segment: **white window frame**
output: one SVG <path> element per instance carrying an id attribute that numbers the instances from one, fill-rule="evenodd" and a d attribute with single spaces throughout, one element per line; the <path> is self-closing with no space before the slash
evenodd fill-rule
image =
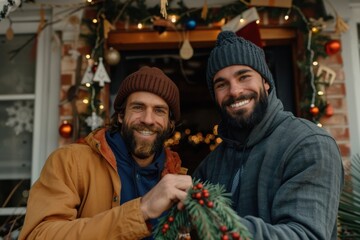
<path id="1" fill-rule="evenodd" d="M 1 100 L 34 99 L 34 105 L 33 141 L 31 161 L 31 172 L 30 177 L 31 185 L 38 179 L 41 170 L 50 152 L 58 146 L 58 127 L 59 111 L 58 104 L 59 102 L 61 50 L 59 41 L 53 41 L 55 34 L 52 29 L 51 24 L 41 32 L 37 38 L 35 79 L 35 90 L 34 94 L 1 95 Z M 40 18 L 39 9 L 34 8 L 28 9 L 24 7 L 10 14 L 14 35 L 19 34 L 34 34 L 37 32 Z M 24 214 L 27 208 L 15 208 L 9 207 L 7 208 L 0 208 L 0 215 L 11 215 Z M 10 23 L 8 19 L 2 19 L 0 23 L 0 34 L 4 34 L 8 28 Z M 51 21 L 51 10 L 45 10 L 46 21 Z M 9 176 L 9 179 L 13 179 L 14 177 Z M 32 41 L 30 44 L 34 44 Z"/>

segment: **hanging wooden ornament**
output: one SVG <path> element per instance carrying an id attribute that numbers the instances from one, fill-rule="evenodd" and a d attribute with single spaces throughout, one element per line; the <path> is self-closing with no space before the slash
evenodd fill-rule
<path id="1" fill-rule="evenodd" d="M 101 57 L 100 56 L 98 65 L 93 79 L 94 82 L 99 82 L 99 86 L 103 87 L 106 84 L 104 83 L 109 83 L 111 82 L 110 78 L 107 73 L 103 63 L 103 58 Z"/>
<path id="2" fill-rule="evenodd" d="M 204 4 L 201 12 L 201 17 L 204 21 L 205 20 L 207 19 L 208 11 L 208 7 L 207 0 L 204 0 Z"/>
<path id="3" fill-rule="evenodd" d="M 336 72 L 330 68 L 326 66 L 321 64 L 318 68 L 316 74 L 316 75 L 319 79 L 318 81 L 321 83 L 328 85 L 326 86 L 331 86 L 335 80 L 336 76 Z"/>
<path id="4" fill-rule="evenodd" d="M 185 39 L 182 46 L 180 50 L 180 57 L 185 60 L 186 60 L 190 59 L 193 55 L 193 49 L 188 39 Z"/>
<path id="5" fill-rule="evenodd" d="M 73 132 L 73 128 L 72 124 L 71 124 L 67 121 L 63 121 L 63 122 L 59 127 L 59 132 L 60 136 L 64 137 L 65 138 L 69 138 L 71 137 Z"/>
<path id="6" fill-rule="evenodd" d="M 92 112 L 91 116 L 87 117 L 85 120 L 85 121 L 90 128 L 91 126 L 91 130 L 94 130 L 99 127 L 102 126 L 102 125 L 104 121 L 101 117 L 96 114 L 96 112 Z"/>
<path id="7" fill-rule="evenodd" d="M 37 35 L 39 35 L 42 30 L 44 29 L 46 22 L 45 15 L 45 11 L 43 6 L 41 4 L 40 13 L 40 19 L 37 31 Z"/>
<path id="8" fill-rule="evenodd" d="M 337 14 L 336 15 L 336 24 L 335 29 L 336 33 L 340 33 L 339 34 L 347 32 L 349 30 L 349 26 L 344 20 L 344 19 Z"/>
<path id="9" fill-rule="evenodd" d="M 94 74 L 92 70 L 93 64 L 93 60 L 88 60 L 88 65 L 85 71 L 82 79 L 81 84 L 91 83 L 93 80 Z"/>
<path id="10" fill-rule="evenodd" d="M 166 8 L 168 4 L 168 1 L 166 0 L 160 0 L 160 12 L 165 19 L 167 19 L 167 10 Z"/>
<path id="11" fill-rule="evenodd" d="M 188 39 L 188 35 L 187 34 L 182 45 L 180 49 L 180 57 L 185 60 L 186 60 L 190 59 L 193 55 L 194 51 Z"/>
<path id="12" fill-rule="evenodd" d="M 111 30 L 115 30 L 117 28 L 109 22 L 106 18 L 105 15 L 102 15 L 103 19 L 103 27 L 104 39 L 107 39 L 108 37 L 108 35 Z"/>
<path id="13" fill-rule="evenodd" d="M 14 35 L 14 34 L 11 24 L 10 25 L 6 32 L 6 39 L 9 41 L 13 39 Z"/>

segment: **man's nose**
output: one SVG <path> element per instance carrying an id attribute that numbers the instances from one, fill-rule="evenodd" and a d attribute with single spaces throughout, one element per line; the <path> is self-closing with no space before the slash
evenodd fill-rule
<path id="1" fill-rule="evenodd" d="M 243 91 L 245 89 L 237 82 L 233 82 L 230 84 L 229 93 L 230 95 L 234 97 L 238 97 Z"/>
<path id="2" fill-rule="evenodd" d="M 146 111 L 144 111 L 141 119 L 142 122 L 148 125 L 152 125 L 154 122 L 154 118 L 153 111 L 150 109 L 146 109 Z"/>

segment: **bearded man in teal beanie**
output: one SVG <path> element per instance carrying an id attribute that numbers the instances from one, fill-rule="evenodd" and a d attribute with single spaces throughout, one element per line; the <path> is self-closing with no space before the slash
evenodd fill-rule
<path id="1" fill-rule="evenodd" d="M 209 90 L 222 116 L 222 120 L 219 124 L 218 132 L 223 141 L 218 147 L 205 158 L 194 172 L 193 177 L 216 184 L 223 184 L 232 195 L 233 207 L 240 217 L 242 222 L 249 230 L 255 239 L 271 239 L 294 240 L 319 239 L 324 240 L 337 239 L 337 215 L 340 195 L 344 179 L 342 160 L 339 149 L 335 141 L 327 132 L 311 122 L 294 116 L 289 112 L 284 111 L 283 105 L 276 95 L 274 80 L 266 63 L 264 51 L 252 43 L 228 31 L 219 33 L 215 47 L 209 56 L 207 70 L 207 82 Z"/>

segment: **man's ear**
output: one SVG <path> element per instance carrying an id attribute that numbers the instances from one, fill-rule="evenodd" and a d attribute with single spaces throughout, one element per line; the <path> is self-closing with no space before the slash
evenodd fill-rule
<path id="1" fill-rule="evenodd" d="M 268 93 L 270 88 L 270 84 L 263 78 L 263 84 L 266 91 Z"/>
<path id="2" fill-rule="evenodd" d="M 122 113 L 118 113 L 117 119 L 118 117 L 118 122 L 122 124 L 123 122 L 124 114 Z"/>

